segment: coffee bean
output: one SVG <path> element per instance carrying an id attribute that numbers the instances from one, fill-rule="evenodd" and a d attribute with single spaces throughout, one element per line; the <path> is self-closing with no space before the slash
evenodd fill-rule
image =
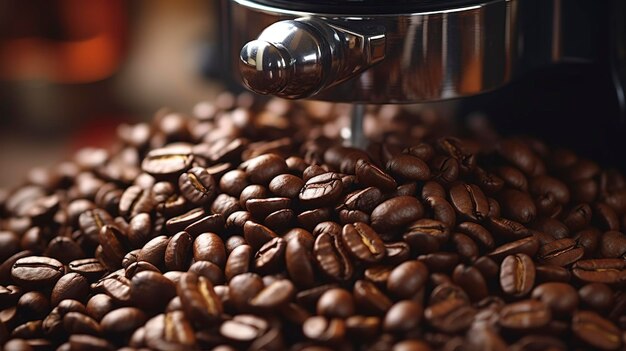
<path id="1" fill-rule="evenodd" d="M 410 331 L 419 325 L 423 311 L 423 307 L 418 303 L 408 300 L 403 300 L 396 303 L 389 309 L 384 318 L 383 324 L 383 328 L 385 331 L 398 333 Z"/>
<path id="2" fill-rule="evenodd" d="M 134 275 L 131 280 L 130 291 L 130 298 L 137 307 L 149 311 L 159 311 L 166 305 L 168 301 L 176 295 L 176 289 L 174 284 L 160 273 L 151 271 L 143 271 Z"/>
<path id="3" fill-rule="evenodd" d="M 73 334 L 85 334 L 95 336 L 99 336 L 101 333 L 101 328 L 97 321 L 86 315 L 78 312 L 68 312 L 63 318 L 63 327 L 68 333 Z"/>
<path id="4" fill-rule="evenodd" d="M 389 172 L 396 177 L 408 181 L 422 181 L 427 180 L 431 177 L 429 166 L 419 158 L 408 154 L 398 154 L 391 158 L 387 163 L 386 167 Z"/>
<path id="5" fill-rule="evenodd" d="M 334 280 L 343 281 L 350 279 L 354 272 L 353 264 L 352 263 L 345 248 L 340 236 L 336 236 L 326 233 L 322 233 L 316 237 L 313 249 L 313 257 L 323 273 Z M 287 258 L 289 264 L 289 254 Z"/>
<path id="6" fill-rule="evenodd" d="M 626 262 L 622 259 L 612 259 L 598 259 L 578 260 L 572 267 L 572 272 L 575 277 L 586 283 L 600 283 L 613 284 L 622 282 L 626 280 Z"/>
<path id="7" fill-rule="evenodd" d="M 481 221 L 486 218 L 489 211 L 489 205 L 487 198 L 477 185 L 469 184 L 458 184 L 449 189 L 449 195 L 451 204 L 460 215 L 470 220 L 477 221 Z"/>
<path id="8" fill-rule="evenodd" d="M 160 314 L 147 321 L 145 325 L 145 334 L 144 339 L 147 347 L 155 349 L 170 349 L 175 350 L 193 347 L 196 342 L 194 331 L 190 323 L 182 311 L 174 311 L 164 314 Z"/>
<path id="9" fill-rule="evenodd" d="M 155 266 L 156 267 L 160 267 L 164 266 L 164 262 L 165 252 L 167 248 L 170 238 L 163 236 L 159 236 L 152 239 L 145 244 L 137 256 L 137 261 L 145 261 Z"/>
<path id="10" fill-rule="evenodd" d="M 89 299 L 86 306 L 86 313 L 95 320 L 99 321 L 107 314 L 115 308 L 115 304 L 112 298 L 105 294 L 96 294 Z"/>
<path id="11" fill-rule="evenodd" d="M 251 199 L 247 200 L 245 205 L 247 210 L 252 214 L 254 218 L 262 219 L 266 217 L 272 213 L 281 210 L 288 209 L 292 201 L 288 198 L 275 197 L 277 198 Z"/>
<path id="12" fill-rule="evenodd" d="M 200 208 L 196 208 L 180 215 L 169 219 L 166 222 L 166 227 L 168 232 L 173 234 L 184 230 L 188 226 L 204 217 L 205 213 L 204 209 Z"/>
<path id="13" fill-rule="evenodd" d="M 217 234 L 211 233 L 203 233 L 196 237 L 193 243 L 193 257 L 195 261 L 209 261 L 220 267 L 224 267 L 226 260 L 226 252 L 224 244 L 221 238 Z"/>
<path id="14" fill-rule="evenodd" d="M 131 264 L 125 269 L 125 276 L 130 279 L 136 275 L 137 273 L 145 271 L 150 271 L 154 272 L 161 273 L 159 269 L 153 265 L 147 262 L 143 261 L 139 261 Z"/>
<path id="15" fill-rule="evenodd" d="M 484 298 L 488 295 L 488 291 L 486 283 L 481 273 L 475 267 L 459 264 L 454 270 L 452 278 L 454 282 L 460 286 L 468 295 L 473 302 L 478 301 Z"/>
<path id="16" fill-rule="evenodd" d="M 303 187 L 305 183 L 302 179 L 294 175 L 288 174 L 282 174 L 273 178 L 269 184 L 269 190 L 276 195 L 282 197 L 290 198 L 292 199 L 297 197 Z"/>
<path id="17" fill-rule="evenodd" d="M 594 312 L 584 311 L 578 311 L 574 313 L 572 321 L 572 330 L 575 336 L 584 342 L 584 343 L 593 347 L 605 350 L 617 350 L 622 346 L 621 331 L 611 322 L 603 318 Z"/>
<path id="18" fill-rule="evenodd" d="M 80 228 L 84 234 L 86 240 L 91 244 L 98 243 L 98 236 L 102 227 L 105 225 L 113 223 L 113 219 L 108 213 L 103 210 L 99 209 L 92 209 L 94 210 L 89 210 L 81 214 L 78 219 Z"/>
<path id="19" fill-rule="evenodd" d="M 184 270 L 188 265 L 191 256 L 192 236 L 185 232 L 179 232 L 170 239 L 166 247 L 164 257 L 165 267 L 169 270 Z"/>
<path id="20" fill-rule="evenodd" d="M 304 287 L 309 287 L 315 285 L 315 273 L 313 269 L 313 242 L 302 237 L 295 237 L 292 239 L 287 241 L 287 245 L 285 251 L 285 262 L 288 274 L 297 286 Z M 330 234 L 324 234 L 329 236 L 328 241 L 339 236 L 334 236 L 330 237 Z M 329 263 L 327 264 L 330 266 L 333 264 Z"/>
<path id="21" fill-rule="evenodd" d="M 185 314 L 191 322 L 197 325 L 209 325 L 220 320 L 223 309 L 222 302 L 215 292 L 210 281 L 203 276 L 199 276 L 193 273 L 185 273 L 181 278 L 177 286 L 177 290 Z"/>
<path id="22" fill-rule="evenodd" d="M 572 231 L 578 231 L 582 229 L 588 225 L 591 221 L 592 216 L 592 212 L 591 208 L 588 204 L 584 203 L 585 204 L 580 204 L 574 207 L 567 213 L 563 219 L 563 223 Z"/>
<path id="23" fill-rule="evenodd" d="M 193 273 L 206 278 L 213 284 L 215 285 L 224 283 L 224 273 L 221 268 L 209 261 L 199 261 L 195 262 L 189 267 L 188 272 Z M 172 281 L 177 284 L 181 277 L 182 271 L 181 274 L 177 274 L 177 279 Z M 171 271 L 163 275 L 169 278 L 167 274 L 172 274 L 172 272 L 178 272 L 176 271 Z"/>
<path id="24" fill-rule="evenodd" d="M 502 327 L 513 330 L 520 330 L 535 329 L 543 327 L 548 324 L 551 318 L 551 314 L 549 309 L 543 302 L 534 300 L 524 300 L 504 306 L 500 312 L 500 316 L 499 323 Z"/>
<path id="25" fill-rule="evenodd" d="M 383 242 L 375 231 L 365 223 L 356 222 L 358 223 L 344 225 L 341 235 L 341 238 L 346 249 L 357 259 L 367 262 L 376 262 L 381 260 L 384 256 L 386 251 Z"/>
<path id="26" fill-rule="evenodd" d="M 533 235 L 526 227 L 519 223 L 515 221 L 509 219 L 497 217 L 489 217 L 488 222 L 489 228 L 494 234 L 502 236 L 510 240 L 516 240 L 524 238 Z"/>
<path id="27" fill-rule="evenodd" d="M 288 169 L 284 159 L 275 154 L 266 154 L 253 158 L 247 162 L 246 173 L 250 182 L 257 184 L 267 184 L 276 176 L 280 174 L 285 173 Z"/>
<path id="28" fill-rule="evenodd" d="M 499 202 L 502 208 L 503 215 L 511 219 L 521 223 L 527 223 L 533 220 L 537 213 L 535 205 L 529 194 L 522 191 L 511 189 L 506 189 L 499 193 Z"/>
<path id="29" fill-rule="evenodd" d="M 189 168 L 194 160 L 193 154 L 191 154 L 191 148 L 185 145 L 180 144 L 159 149 L 156 149 L 149 152 L 141 164 L 142 170 L 148 173 L 158 179 L 165 179 L 177 176 Z"/>
<path id="30" fill-rule="evenodd" d="M 330 289 L 322 294 L 317 303 L 317 311 L 318 315 L 322 315 L 331 318 L 335 317 L 340 318 L 346 318 L 354 314 L 354 302 L 351 294 L 347 290 L 335 288 L 336 289 Z"/>
<path id="31" fill-rule="evenodd" d="M 130 336 L 136 329 L 144 325 L 147 319 L 146 315 L 140 309 L 132 307 L 125 307 L 116 309 L 106 314 L 102 319 L 100 324 L 104 334 L 116 337 L 122 337 L 122 338 Z"/>
<path id="32" fill-rule="evenodd" d="M 228 286 L 229 288 L 229 296 L 235 305 L 240 310 L 245 310 L 250 308 L 250 301 L 262 291 L 264 287 L 263 279 L 258 275 L 254 273 L 244 273 L 233 277 L 229 282 Z"/>
<path id="33" fill-rule="evenodd" d="M 626 235 L 620 232 L 616 231 L 608 231 L 603 234 L 600 239 L 600 251 L 601 255 L 605 258 L 617 258 L 626 254 Z"/>
<path id="34" fill-rule="evenodd" d="M 63 274 L 64 270 L 63 264 L 56 260 L 51 258 L 38 256 L 29 256 L 18 259 L 13 265 L 11 271 L 11 275 L 14 280 L 21 285 L 32 288 L 39 288 L 53 285 Z"/>
<path id="35" fill-rule="evenodd" d="M 89 293 L 89 283 L 85 277 L 77 273 L 68 273 L 60 278 L 52 290 L 51 295 L 51 303 L 54 307 L 61 301 L 66 299 L 85 300 Z"/>
<path id="36" fill-rule="evenodd" d="M 227 172 L 220 178 L 219 182 L 219 186 L 220 190 L 229 195 L 235 197 L 239 197 L 244 188 L 250 185 L 246 177 L 246 173 L 241 170 L 232 170 Z"/>
<path id="37" fill-rule="evenodd" d="M 620 224 L 618 216 L 616 212 L 613 208 L 606 204 L 602 203 L 596 203 L 593 208 L 593 213 L 592 222 L 598 227 L 604 230 L 614 231 L 618 231 L 620 227 Z"/>
<path id="38" fill-rule="evenodd" d="M 313 177 L 306 182 L 299 193 L 300 202 L 305 206 L 309 208 L 313 208 L 324 207 L 337 201 L 343 192 L 343 185 L 340 174 L 329 172 Z"/>
<path id="39" fill-rule="evenodd" d="M 387 281 L 387 290 L 396 296 L 403 298 L 413 298 L 424 286 L 428 277 L 428 268 L 422 263 L 418 261 L 408 261 L 399 265 L 391 271 Z"/>
<path id="40" fill-rule="evenodd" d="M 468 236 L 464 234 L 460 233 L 454 233 L 452 236 L 452 244 L 455 248 L 455 251 L 459 253 L 459 256 L 469 262 L 475 260 L 479 252 L 478 247 L 474 241 Z"/>
<path id="41" fill-rule="evenodd" d="M 460 257 L 457 253 L 439 252 L 429 254 L 417 256 L 417 260 L 425 264 L 430 272 L 445 272 L 447 273 L 453 270 L 460 261 Z"/>
<path id="42" fill-rule="evenodd" d="M 314 341 L 329 343 L 333 343 L 337 342 L 343 338 L 346 332 L 345 322 L 341 319 L 328 319 L 322 316 L 312 316 L 306 320 L 302 327 L 302 331 L 304 336 Z"/>
<path id="43" fill-rule="evenodd" d="M 602 312 L 608 310 L 614 304 L 613 291 L 608 285 L 601 283 L 591 283 L 585 285 L 579 289 L 578 293 L 582 304 L 583 304 L 599 312 Z"/>
<path id="44" fill-rule="evenodd" d="M 269 327 L 266 321 L 253 315 L 239 315 L 230 320 L 226 321 L 221 325 L 219 330 L 221 335 L 227 339 L 239 342 L 249 342 L 259 338 L 264 335 Z"/>
<path id="45" fill-rule="evenodd" d="M 312 230 L 317 224 L 331 219 L 332 211 L 328 208 L 317 209 L 304 211 L 297 216 L 297 220 L 300 226 L 308 230 Z"/>
<path id="46" fill-rule="evenodd" d="M 252 221 L 247 221 L 244 225 L 244 237 L 249 245 L 254 249 L 257 250 L 259 249 L 266 243 L 277 236 L 277 234 L 268 228 L 260 224 L 256 223 Z"/>
<path id="47" fill-rule="evenodd" d="M 534 285 L 535 279 L 535 267 L 533 262 L 529 255 L 521 254 L 507 256 L 502 262 L 500 272 L 500 285 L 505 293 L 511 295 L 518 297 L 524 296 L 530 292 Z"/>
<path id="48" fill-rule="evenodd" d="M 50 303 L 46 295 L 40 292 L 36 291 L 31 291 L 23 294 L 19 299 L 17 303 L 17 312 L 21 319 L 30 320 L 42 319 L 49 312 L 50 308 Z"/>
<path id="49" fill-rule="evenodd" d="M 261 247 L 255 255 L 255 270 L 262 273 L 269 273 L 278 271 L 284 263 L 285 251 L 288 243 L 283 239 L 278 237 L 272 239 Z"/>
<path id="50" fill-rule="evenodd" d="M 539 248 L 539 250 L 537 254 L 539 258 L 543 263 L 561 266 L 567 266 L 579 260 L 584 255 L 584 249 L 576 247 L 576 242 L 570 238 L 565 238 L 548 243 Z"/>
<path id="51" fill-rule="evenodd" d="M 426 205 L 432 212 L 434 219 L 438 220 L 444 223 L 449 227 L 454 227 L 456 220 L 456 215 L 454 209 L 450 204 L 444 197 L 436 196 L 429 196 L 424 199 Z"/>
<path id="52" fill-rule="evenodd" d="M 429 300 L 429 304 L 434 305 L 447 300 L 456 299 L 460 299 L 469 305 L 469 298 L 465 292 L 458 286 L 451 283 L 443 283 L 434 288 L 430 296 Z"/>
<path id="53" fill-rule="evenodd" d="M 457 333 L 468 329 L 476 316 L 477 311 L 463 300 L 458 298 L 451 298 L 428 306 L 424 311 L 424 317 L 429 324 L 438 330 L 447 333 Z"/>
<path id="54" fill-rule="evenodd" d="M 393 191 L 397 186 L 395 180 L 390 176 L 370 162 L 361 159 L 356 162 L 355 171 L 357 181 L 365 186 L 371 186 L 376 187 L 385 192 Z"/>
<path id="55" fill-rule="evenodd" d="M 387 233 L 401 228 L 421 218 L 424 214 L 424 210 L 422 204 L 416 198 L 407 196 L 400 196 L 387 200 L 380 204 L 372 211 L 371 218 L 372 227 L 379 233 Z"/>
<path id="56" fill-rule="evenodd" d="M 539 249 L 539 242 L 537 238 L 532 236 L 507 243 L 497 248 L 492 251 L 486 255 L 498 261 L 503 260 L 506 256 L 515 254 L 522 253 L 532 257 L 536 254 Z"/>
<path id="57" fill-rule="evenodd" d="M 403 235 L 404 241 L 409 244 L 412 250 L 419 253 L 430 253 L 438 251 L 448 240 L 450 236 L 450 229 L 442 222 L 435 220 L 424 218 L 416 221 L 410 224 Z"/>
<path id="58" fill-rule="evenodd" d="M 180 175 L 178 179 L 178 183 L 181 193 L 187 200 L 196 205 L 203 205 L 212 201 L 216 194 L 216 189 L 217 185 L 212 175 L 208 173 L 206 169 L 199 167 L 193 167 Z"/>
<path id="59" fill-rule="evenodd" d="M 267 311 L 283 306 L 292 300 L 292 299 L 295 294 L 295 288 L 289 279 L 278 279 L 265 287 L 261 290 L 255 296 L 250 299 L 249 304 L 255 308 Z"/>
<path id="60" fill-rule="evenodd" d="M 566 316 L 574 311 L 578 306 L 579 300 L 577 292 L 571 285 L 557 282 L 545 283 L 538 286 L 532 291 L 532 298 L 541 301 L 549 307 L 555 316 Z"/>
<path id="61" fill-rule="evenodd" d="M 544 265 L 540 264 L 536 266 L 536 280 L 539 282 L 569 282 L 571 278 L 571 274 L 569 269 L 560 266 L 552 265 Z"/>
<path id="62" fill-rule="evenodd" d="M 411 247 L 406 243 L 401 241 L 399 242 L 392 242 L 384 244 L 385 248 L 385 256 L 384 261 L 390 264 L 398 264 L 402 262 L 406 261 L 410 258 L 411 252 Z"/>
<path id="63" fill-rule="evenodd" d="M 359 280 L 355 282 L 353 291 L 355 304 L 356 303 L 357 307 L 364 309 L 365 312 L 382 316 L 388 311 L 392 304 L 392 301 L 384 294 L 371 282 L 364 280 Z"/>
<path id="64" fill-rule="evenodd" d="M 228 281 L 237 275 L 248 272 L 251 268 L 252 252 L 252 247 L 248 245 L 241 245 L 232 250 L 232 251 L 229 255 L 225 265 L 225 276 Z"/>

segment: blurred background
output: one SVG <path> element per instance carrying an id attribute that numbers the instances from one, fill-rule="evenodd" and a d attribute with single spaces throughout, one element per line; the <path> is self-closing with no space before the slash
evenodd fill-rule
<path id="1" fill-rule="evenodd" d="M 217 46 L 219 1 L 211 0 L 88 0 L 0 0 L 0 171 L 0 188 L 19 184 L 30 167 L 51 165 L 71 156 L 76 149 L 85 146 L 106 146 L 110 144 L 117 126 L 123 122 L 148 121 L 159 108 L 167 107 L 187 113 L 199 101 L 213 98 L 222 89 L 217 81 L 210 78 L 216 69 Z"/>

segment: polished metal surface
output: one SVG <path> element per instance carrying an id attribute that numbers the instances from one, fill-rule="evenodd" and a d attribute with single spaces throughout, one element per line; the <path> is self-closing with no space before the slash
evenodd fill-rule
<path id="1" fill-rule="evenodd" d="M 253 89 L 268 94 L 276 94 L 277 89 L 298 85 L 291 81 L 302 73 L 294 74 L 294 64 L 286 61 L 302 55 L 293 45 L 295 34 L 290 36 L 285 32 L 282 36 L 270 26 L 277 22 L 277 29 L 287 25 L 293 26 L 303 39 L 320 46 L 320 50 L 310 56 L 309 68 L 315 73 L 299 80 L 301 87 L 281 96 L 293 98 L 308 97 L 319 100 L 372 103 L 408 103 L 447 99 L 472 95 L 495 89 L 510 81 L 519 71 L 521 57 L 526 43 L 520 30 L 520 18 L 519 3 L 526 0 L 491 0 L 475 6 L 419 13 L 368 15 L 356 13 L 350 16 L 293 11 L 264 6 L 248 0 L 230 0 L 230 40 L 232 61 L 237 62 L 241 54 L 245 62 L 261 48 L 273 61 L 266 74 L 253 73 L 243 66 L 244 77 Z M 329 26 L 336 33 L 363 33 L 363 28 L 384 34 L 384 58 L 377 63 L 363 66 L 347 78 L 328 68 L 328 63 L 321 48 L 329 38 L 322 34 Z M 358 51 L 347 54 L 330 56 L 335 62 L 329 64 L 353 68 L 353 63 L 344 63 L 358 56 Z M 551 42 L 545 48 L 549 54 L 547 61 L 558 60 L 558 50 L 553 49 L 560 44 L 548 33 Z M 315 23 L 318 33 L 300 30 L 295 22 Z M 272 30 L 271 40 L 246 44 L 266 34 L 265 28 Z M 255 61 L 252 67 L 266 69 Z M 289 39 L 285 46 L 282 39 Z M 245 45 L 247 50 L 240 52 Z"/>
<path id="2" fill-rule="evenodd" d="M 311 17 L 305 17 L 295 20 L 287 20 L 276 22 L 265 29 L 258 38 L 244 45 L 239 55 L 239 67 L 243 82 L 249 89 L 261 94 L 269 94 L 292 99 L 309 97 L 324 89 L 349 79 L 384 58 L 385 50 L 385 36 L 382 28 L 359 28 L 360 23 L 354 23 L 348 30 L 341 27 L 342 23 L 334 23 L 330 20 L 322 20 Z"/>

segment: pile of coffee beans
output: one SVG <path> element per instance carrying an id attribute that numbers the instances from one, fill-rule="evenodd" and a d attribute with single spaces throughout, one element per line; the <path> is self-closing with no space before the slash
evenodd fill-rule
<path id="1" fill-rule="evenodd" d="M 151 123 L 120 126 L 119 141 L 110 149 L 85 149 L 56 167 L 32 170 L 20 188 L 0 192 L 0 339 L 5 350 L 413 350 L 623 350 L 626 342 L 626 206 L 626 177 L 567 150 L 527 137 L 502 138 L 478 119 L 465 127 L 423 111 L 397 106 L 368 106 L 365 128 L 370 142 L 366 150 L 342 146 L 349 106 L 315 103 L 289 103 L 279 100 L 261 101 L 225 93 L 214 101 L 199 104 L 190 115 L 160 110 Z"/>

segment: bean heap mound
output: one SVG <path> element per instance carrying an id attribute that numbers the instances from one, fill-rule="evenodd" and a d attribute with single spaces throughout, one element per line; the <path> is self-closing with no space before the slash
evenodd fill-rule
<path id="1" fill-rule="evenodd" d="M 119 127 L 119 141 L 112 150 L 84 149 L 74 159 L 50 169 L 31 171 L 24 185 L 0 196 L 0 339 L 6 350 L 397 350 L 621 350 L 626 340 L 626 237 L 620 230 L 626 229 L 626 179 L 616 170 L 601 169 L 596 163 L 528 137 L 500 138 L 484 125 L 453 137 L 444 120 L 414 114 L 398 106 L 368 107 L 370 143 L 366 151 L 342 146 L 337 135 L 347 110 L 343 105 L 298 104 L 275 100 L 263 104 L 225 94 L 214 103 L 200 105 L 195 116 L 160 111 L 152 123 Z"/>

